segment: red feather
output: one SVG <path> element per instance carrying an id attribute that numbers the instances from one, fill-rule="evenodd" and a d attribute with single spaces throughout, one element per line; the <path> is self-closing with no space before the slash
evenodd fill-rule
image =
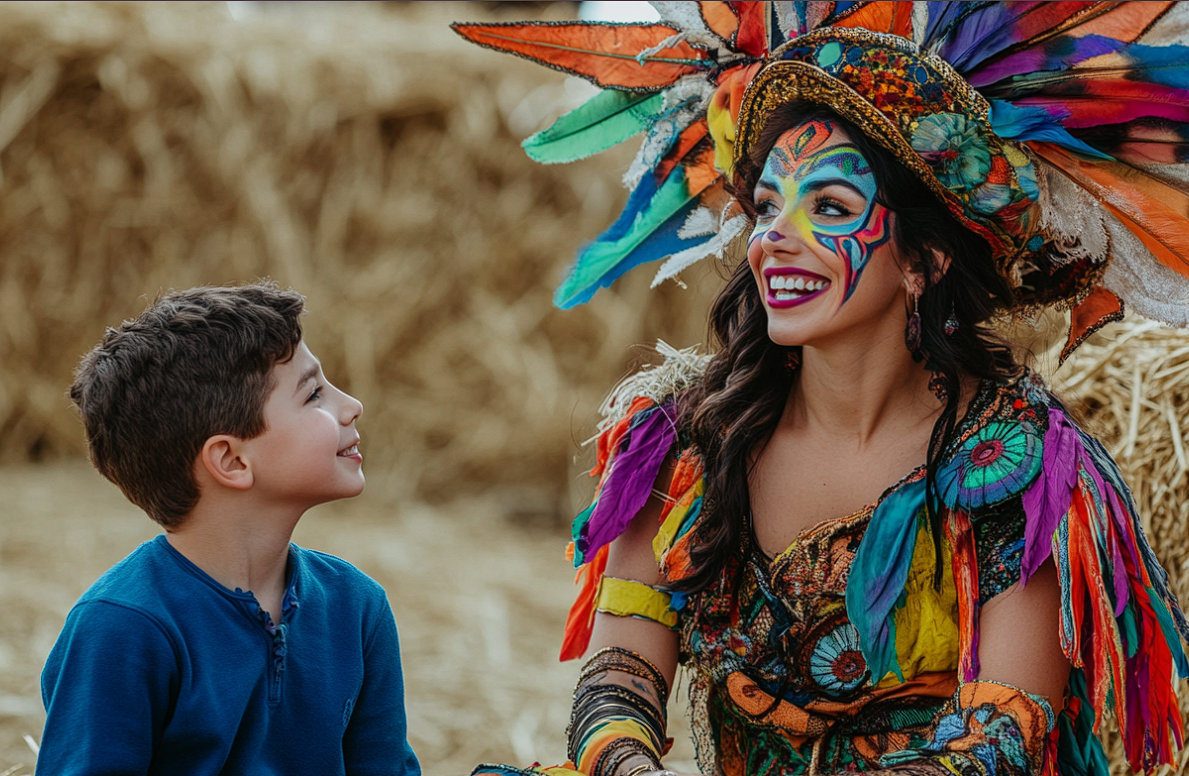
<path id="1" fill-rule="evenodd" d="M 739 18 L 739 24 L 734 46 L 735 50 L 753 57 L 765 57 L 768 52 L 767 2 L 748 0 L 727 3 Z"/>
<path id="2" fill-rule="evenodd" d="M 951 562 L 957 594 L 957 603 L 959 614 L 959 657 L 958 676 L 961 681 L 974 681 L 978 676 L 977 642 L 978 614 L 978 578 L 977 555 L 974 545 L 973 529 L 968 516 L 960 511 L 954 511 L 944 526 L 947 540 L 952 548 Z"/>

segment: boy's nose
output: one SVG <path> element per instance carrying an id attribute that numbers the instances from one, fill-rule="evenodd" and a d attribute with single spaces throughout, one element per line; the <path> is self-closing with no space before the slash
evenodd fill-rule
<path id="1" fill-rule="evenodd" d="M 343 392 L 344 401 L 343 414 L 343 424 L 347 425 L 354 421 L 361 415 L 363 407 L 362 403 L 352 395 Z"/>

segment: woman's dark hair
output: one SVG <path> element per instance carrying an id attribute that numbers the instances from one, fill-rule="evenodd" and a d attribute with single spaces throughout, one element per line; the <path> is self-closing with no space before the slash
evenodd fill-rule
<path id="1" fill-rule="evenodd" d="M 961 377 L 1005 379 L 1019 372 L 1011 351 L 982 325 L 1007 305 L 1011 290 L 997 271 L 987 241 L 962 225 L 928 187 L 885 149 L 828 108 L 808 103 L 790 103 L 774 111 L 750 154 L 736 166 L 731 188 L 746 213 L 754 219 L 753 190 L 772 148 L 783 133 L 810 120 L 830 121 L 845 130 L 870 164 L 878 187 L 878 202 L 896 214 L 893 238 L 909 270 L 922 274 L 925 288 L 919 300 L 922 345 L 914 357 L 942 376 L 948 389 L 943 409 L 932 430 L 926 465 L 926 506 L 938 562 L 941 554 L 941 519 L 935 500 L 937 466 L 955 434 L 961 402 Z M 682 420 L 705 461 L 705 491 L 698 540 L 691 554 L 692 574 L 676 586 L 696 591 L 717 580 L 729 558 L 740 551 L 744 516 L 750 514 L 749 472 L 758 452 L 770 439 L 782 414 L 796 374 L 788 367 L 790 348 L 773 343 L 769 337 L 767 314 L 747 260 L 741 261 L 715 301 L 710 318 L 711 339 L 718 346 L 701 381 L 678 397 Z M 937 266 L 934 250 L 950 258 L 948 269 Z M 946 335 L 946 320 L 954 314 L 959 328 Z M 941 583 L 941 562 L 935 566 L 935 584 Z"/>

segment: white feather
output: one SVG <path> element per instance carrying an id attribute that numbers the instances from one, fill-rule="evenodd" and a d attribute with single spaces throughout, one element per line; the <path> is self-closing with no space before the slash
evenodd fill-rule
<path id="1" fill-rule="evenodd" d="M 1113 216 L 1108 216 L 1105 221 L 1112 245 L 1113 256 L 1103 276 L 1103 285 L 1122 299 L 1125 305 L 1141 315 L 1177 327 L 1189 326 L 1189 279 L 1169 268 L 1156 259 L 1137 236 Z"/>
<path id="2" fill-rule="evenodd" d="M 721 258 L 727 245 L 740 234 L 748 222 L 747 216 L 739 215 L 726 221 L 714 236 L 705 242 L 672 255 L 662 264 L 652 282 L 651 287 L 655 288 L 666 280 L 674 277 L 686 268 L 711 255 Z"/>
<path id="3" fill-rule="evenodd" d="M 700 13 L 698 2 L 671 2 L 659 1 L 649 3 L 659 14 L 663 23 L 673 26 L 680 30 L 688 41 L 694 44 L 714 48 L 722 46 L 725 41 L 709 29 Z"/>

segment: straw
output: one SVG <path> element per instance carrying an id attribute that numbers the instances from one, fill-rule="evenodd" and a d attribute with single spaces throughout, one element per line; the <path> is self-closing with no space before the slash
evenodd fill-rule
<path id="1" fill-rule="evenodd" d="M 64 396 L 79 358 L 109 326 L 135 314 L 161 290 L 269 276 L 308 295 L 307 339 L 332 381 L 361 398 L 366 408 L 360 424 L 372 487 L 400 497 L 438 500 L 497 488 L 546 507 L 557 520 L 580 498 L 570 496 L 574 441 L 592 434 L 603 393 L 642 357 L 630 347 L 663 337 L 681 347 L 702 340 L 707 296 L 670 285 L 650 293 L 647 277 L 628 278 L 579 311 L 559 314 L 550 296 L 580 245 L 612 222 L 626 195 L 618 180 L 634 149 L 626 146 L 596 160 L 549 168 L 529 161 L 518 142 L 593 92 L 585 82 L 468 45 L 448 29 L 449 20 L 491 16 L 487 3 L 284 4 L 234 20 L 223 3 L 0 3 L 0 393 L 0 463 L 82 454 L 82 428 Z M 572 3 L 504 10 L 508 13 L 573 14 Z"/>

